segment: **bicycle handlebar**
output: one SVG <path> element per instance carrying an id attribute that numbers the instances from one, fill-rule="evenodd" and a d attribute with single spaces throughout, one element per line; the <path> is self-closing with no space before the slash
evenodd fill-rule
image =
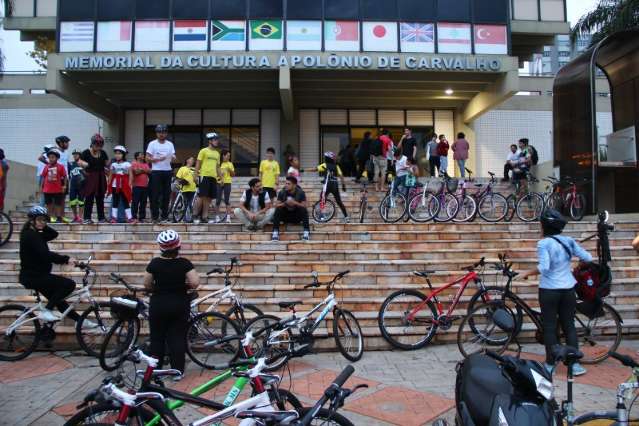
<path id="1" fill-rule="evenodd" d="M 463 270 L 472 271 L 476 268 L 485 266 L 485 257 L 482 257 L 479 261 L 471 265 L 465 266 L 460 268 L 460 270 Z"/>
<path id="2" fill-rule="evenodd" d="M 221 274 L 223 273 L 228 276 L 231 273 L 235 266 L 240 264 L 239 259 L 236 257 L 232 257 L 230 261 L 230 266 L 227 270 L 219 266 L 214 268 L 208 272 L 207 271 L 207 275 L 216 274 Z"/>

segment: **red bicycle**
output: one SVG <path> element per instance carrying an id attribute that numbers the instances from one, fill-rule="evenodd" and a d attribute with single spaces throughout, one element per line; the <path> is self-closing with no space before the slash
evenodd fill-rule
<path id="1" fill-rule="evenodd" d="M 547 201 L 547 207 L 556 209 L 569 216 L 576 221 L 580 221 L 583 217 L 585 213 L 587 205 L 586 198 L 582 191 L 578 190 L 578 185 L 585 185 L 590 181 L 586 179 L 578 181 L 567 176 L 559 181 L 554 183 L 555 187 L 554 191 Z"/>
<path id="2" fill-rule="evenodd" d="M 434 336 L 438 328 L 448 330 L 454 321 L 460 319 L 461 315 L 452 315 L 455 310 L 464 291 L 470 282 L 474 282 L 481 290 L 485 288 L 481 277 L 485 268 L 485 258 L 482 257 L 478 262 L 460 269 L 467 271 L 465 275 L 435 290 L 429 278 L 435 271 L 430 270 L 420 271 L 414 271 L 413 274 L 425 279 L 431 291 L 428 296 L 417 290 L 407 289 L 397 291 L 388 296 L 381 306 L 378 316 L 378 324 L 383 337 L 394 347 L 405 350 L 413 350 L 421 348 L 428 344 Z M 457 284 L 461 285 L 452 299 L 451 304 L 445 314 L 439 295 L 449 288 Z"/>

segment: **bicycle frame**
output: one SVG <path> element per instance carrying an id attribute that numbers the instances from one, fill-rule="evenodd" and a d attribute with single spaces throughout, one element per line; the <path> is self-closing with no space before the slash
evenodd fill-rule
<path id="1" fill-rule="evenodd" d="M 287 320 L 283 320 L 285 327 L 281 330 L 274 330 L 269 337 L 268 344 L 273 345 L 284 343 L 291 343 L 288 341 L 283 341 L 273 340 L 282 335 L 291 328 L 298 327 L 306 322 L 315 313 L 324 308 L 308 330 L 312 334 L 319 326 L 319 325 L 338 304 L 335 296 L 331 291 L 328 296 L 323 301 L 317 305 L 310 311 L 300 317 L 295 317 L 295 311 L 293 311 L 293 316 Z"/>

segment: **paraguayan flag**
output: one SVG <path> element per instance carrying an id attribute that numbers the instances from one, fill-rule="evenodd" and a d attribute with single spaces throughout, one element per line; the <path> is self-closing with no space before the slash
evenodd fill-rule
<path id="1" fill-rule="evenodd" d="M 321 21 L 306 21 L 308 20 L 294 21 L 287 21 L 286 28 L 287 50 L 321 50 L 322 44 L 322 25 Z"/>
<path id="2" fill-rule="evenodd" d="M 60 52 L 84 52 L 93 51 L 94 33 L 94 23 L 89 21 L 85 22 L 60 22 Z"/>
<path id="3" fill-rule="evenodd" d="M 178 51 L 198 51 L 207 50 L 207 20 L 175 20 L 173 26 L 173 50 Z"/>

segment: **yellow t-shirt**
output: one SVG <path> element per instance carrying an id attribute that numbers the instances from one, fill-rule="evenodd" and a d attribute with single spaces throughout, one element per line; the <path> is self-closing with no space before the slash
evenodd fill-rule
<path id="1" fill-rule="evenodd" d="M 195 182 L 194 175 L 194 170 L 186 166 L 182 166 L 176 174 L 176 178 L 186 180 L 188 183 L 182 187 L 182 192 L 195 192 L 197 187 Z"/>
<path id="2" fill-rule="evenodd" d="M 319 165 L 318 164 L 317 171 L 321 173 L 325 172 L 327 168 L 326 163 L 323 163 Z M 339 165 L 336 165 L 337 175 L 337 177 L 342 177 L 343 175 Z"/>
<path id="3" fill-rule="evenodd" d="M 234 165 L 229 161 L 225 162 L 223 162 L 220 167 L 221 168 L 222 176 L 222 183 L 225 184 L 231 184 L 232 182 L 232 177 L 231 172 L 234 172 Z"/>
<path id="4" fill-rule="evenodd" d="M 210 149 L 209 147 L 205 147 L 199 151 L 197 159 L 201 162 L 200 171 L 199 175 L 203 177 L 208 177 L 217 178 L 217 169 L 220 163 L 220 155 L 219 151 Z"/>
<path id="5" fill-rule="evenodd" d="M 274 160 L 261 160 L 259 171 L 262 177 L 262 183 L 263 187 L 270 188 L 275 188 L 277 183 L 280 172 L 280 168 L 278 162 Z"/>

